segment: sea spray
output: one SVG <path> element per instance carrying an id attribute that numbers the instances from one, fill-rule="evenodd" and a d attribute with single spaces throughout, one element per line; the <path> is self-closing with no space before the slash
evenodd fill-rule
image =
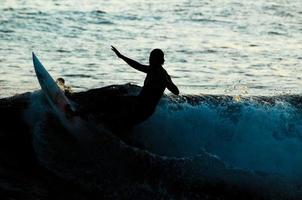
<path id="1" fill-rule="evenodd" d="M 302 149 L 302 142 L 301 138 L 302 128 L 302 112 L 299 108 L 285 100 L 274 99 L 270 102 L 248 98 L 238 101 L 229 100 L 229 98 L 221 96 L 219 103 L 216 99 L 199 100 L 195 100 L 194 104 L 185 101 L 176 103 L 172 100 L 168 98 L 164 99 L 151 118 L 134 129 L 132 137 L 140 141 L 148 149 L 153 152 L 163 155 L 176 156 L 180 157 L 185 156 L 195 155 L 204 150 L 215 155 L 231 166 L 249 170 L 277 173 L 299 179 L 302 175 L 302 159 L 301 155 Z"/>

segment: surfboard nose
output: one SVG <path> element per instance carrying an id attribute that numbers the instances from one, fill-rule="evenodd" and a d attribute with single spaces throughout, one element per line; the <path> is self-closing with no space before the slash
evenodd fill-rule
<path id="1" fill-rule="evenodd" d="M 39 78 L 43 76 L 42 74 L 44 73 L 45 75 L 45 72 L 48 76 L 48 72 L 45 69 L 41 62 L 40 62 L 38 58 L 35 54 L 36 53 L 32 52 L 32 57 L 34 69 L 38 79 L 40 81 L 40 79 Z"/>
<path id="2" fill-rule="evenodd" d="M 38 66 L 43 66 L 43 67 L 39 67 L 41 68 L 42 71 L 42 69 L 46 71 L 44 68 L 44 66 L 42 64 L 38 58 L 35 54 L 36 53 L 32 52 L 32 57 L 35 70 L 37 70 Z"/>
<path id="3" fill-rule="evenodd" d="M 38 59 L 37 58 L 34 52 L 32 52 L 32 58 L 34 61 Z"/>

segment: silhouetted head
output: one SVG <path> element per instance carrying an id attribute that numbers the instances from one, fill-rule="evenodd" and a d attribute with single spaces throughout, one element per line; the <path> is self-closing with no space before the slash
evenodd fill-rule
<path id="1" fill-rule="evenodd" d="M 65 80 L 64 79 L 60 77 L 60 78 L 57 79 L 56 82 L 59 83 L 63 85 L 65 84 Z"/>
<path id="2" fill-rule="evenodd" d="M 159 66 L 163 65 L 165 60 L 164 59 L 164 54 L 162 50 L 160 49 L 153 49 L 150 54 L 149 61 L 150 66 Z"/>

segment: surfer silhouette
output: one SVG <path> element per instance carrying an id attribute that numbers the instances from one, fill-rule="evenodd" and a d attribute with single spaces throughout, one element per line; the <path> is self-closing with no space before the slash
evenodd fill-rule
<path id="1" fill-rule="evenodd" d="M 164 55 L 163 51 L 159 49 L 155 49 L 151 51 L 149 59 L 149 65 L 144 65 L 123 55 L 112 45 L 112 49 L 116 55 L 136 70 L 146 73 L 146 77 L 144 81 L 144 84 L 137 96 L 130 95 L 124 90 L 121 91 L 113 86 L 110 86 L 98 89 L 91 90 L 86 93 L 90 98 L 88 99 L 82 99 L 82 102 L 78 112 L 83 118 L 91 119 L 97 121 L 99 121 L 108 128 L 115 132 L 115 134 L 121 136 L 126 134 L 125 130 L 130 129 L 134 126 L 144 121 L 153 114 L 166 88 L 176 95 L 178 95 L 179 91 L 176 85 L 172 81 L 171 77 L 163 67 L 164 61 Z"/>
<path id="2" fill-rule="evenodd" d="M 150 54 L 149 61 L 149 65 L 144 65 L 123 55 L 112 45 L 112 50 L 117 56 L 117 57 L 125 61 L 128 65 L 137 70 L 146 73 L 146 77 L 144 81 L 144 84 L 138 96 L 132 97 L 124 101 L 132 101 L 132 106 L 134 106 L 134 111 L 132 110 L 134 117 L 130 123 L 137 124 L 145 120 L 153 114 L 166 88 L 172 92 L 173 94 L 178 95 L 179 91 L 177 87 L 173 82 L 170 76 L 167 72 L 163 67 L 164 61 L 165 63 L 164 56 L 164 52 L 160 49 L 153 49 Z"/>

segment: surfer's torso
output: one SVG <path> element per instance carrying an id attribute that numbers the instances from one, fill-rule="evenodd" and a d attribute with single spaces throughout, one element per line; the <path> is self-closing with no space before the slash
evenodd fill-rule
<path id="1" fill-rule="evenodd" d="M 161 67 L 150 67 L 150 71 L 148 71 L 147 75 L 144 82 L 144 85 L 139 95 L 142 104 L 147 104 L 150 109 L 154 110 L 159 101 L 163 94 L 165 89 L 167 86 L 167 76 L 169 76 L 164 68 L 160 66 Z"/>

